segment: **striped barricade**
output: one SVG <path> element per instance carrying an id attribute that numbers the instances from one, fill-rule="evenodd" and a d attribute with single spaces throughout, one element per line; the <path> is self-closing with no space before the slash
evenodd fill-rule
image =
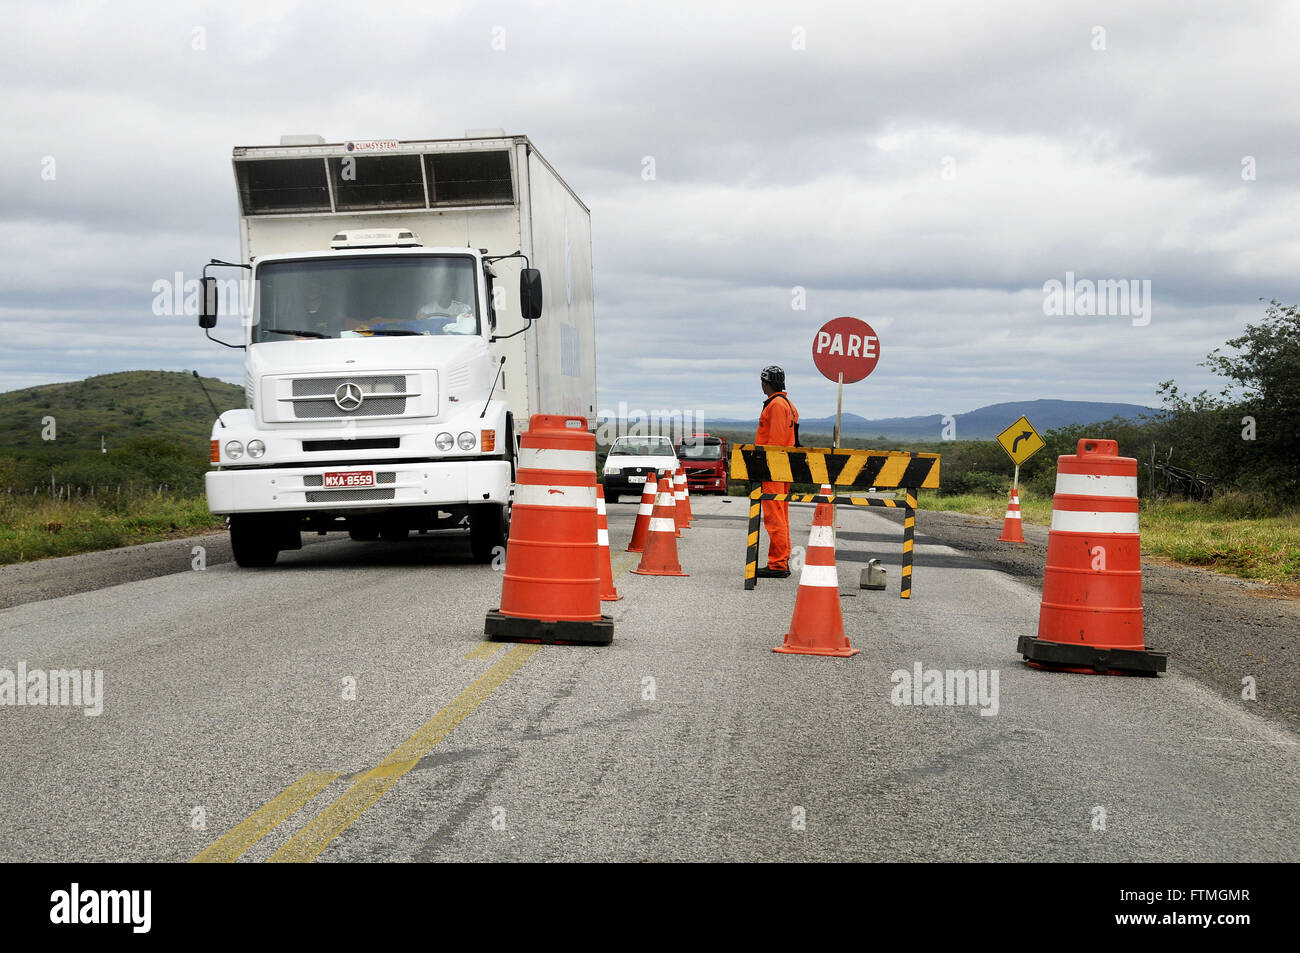
<path id="1" fill-rule="evenodd" d="M 731 457 L 731 478 L 750 483 L 748 530 L 744 588 L 750 590 L 756 587 L 762 500 L 771 500 L 798 503 L 847 503 L 855 506 L 904 508 L 902 563 L 900 578 L 900 598 L 911 599 L 915 519 L 918 490 L 939 488 L 940 455 L 931 453 L 746 445 L 735 445 Z M 820 494 L 762 494 L 760 485 L 763 481 L 830 485 L 837 491 L 828 496 Z M 903 499 L 892 499 L 857 496 L 845 491 L 874 489 L 903 489 Z"/>

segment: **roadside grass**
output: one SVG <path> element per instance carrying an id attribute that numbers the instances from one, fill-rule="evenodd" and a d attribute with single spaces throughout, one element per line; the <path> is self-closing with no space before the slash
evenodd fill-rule
<path id="1" fill-rule="evenodd" d="M 1142 501 L 1139 520 L 1143 553 L 1247 579 L 1261 581 L 1291 590 L 1300 585 L 1300 507 L 1285 507 L 1245 495 L 1228 494 L 1207 503 L 1162 500 L 1154 502 Z M 956 512 L 1001 519 L 1007 506 L 1004 498 L 972 494 L 940 496 L 922 492 L 919 503 L 921 509 Z M 1022 488 L 1020 497 L 1022 518 L 1028 524 L 1051 525 L 1052 498 Z"/>
<path id="2" fill-rule="evenodd" d="M 922 490 L 918 497 L 918 509 L 964 513 L 1002 520 L 1007 510 L 1008 502 L 1006 495 L 992 496 L 975 493 L 947 495 L 937 495 L 932 492 Z M 1022 521 L 1039 525 L 1050 525 L 1052 508 L 1051 497 L 1043 498 L 1022 487 L 1019 494 Z"/>
<path id="3" fill-rule="evenodd" d="M 58 500 L 48 496 L 0 493 L 0 565 L 36 560 L 194 535 L 223 528 L 224 519 L 209 513 L 205 496 L 179 497 L 165 493 L 149 492 L 127 497 L 81 498 Z"/>

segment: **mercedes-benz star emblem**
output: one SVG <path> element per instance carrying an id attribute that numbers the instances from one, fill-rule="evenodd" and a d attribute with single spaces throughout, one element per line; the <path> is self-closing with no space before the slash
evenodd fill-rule
<path id="1" fill-rule="evenodd" d="M 360 386 L 352 382 L 346 382 L 337 388 L 334 395 L 334 401 L 341 411 L 352 412 L 361 406 L 364 400 L 364 396 Z"/>

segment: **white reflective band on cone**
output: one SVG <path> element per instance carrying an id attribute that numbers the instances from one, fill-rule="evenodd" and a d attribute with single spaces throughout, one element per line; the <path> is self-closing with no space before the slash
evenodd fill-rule
<path id="1" fill-rule="evenodd" d="M 643 502 L 639 505 L 638 512 L 638 516 L 643 515 L 652 515 L 653 507 L 654 504 L 650 502 Z"/>
<path id="2" fill-rule="evenodd" d="M 1052 531 L 1083 533 L 1095 533 L 1138 534 L 1138 513 L 1054 510 L 1050 527 Z"/>
<path id="3" fill-rule="evenodd" d="M 595 471 L 595 452 L 591 451 L 520 447 L 518 462 L 519 468 L 534 469 L 581 471 Z"/>
<path id="4" fill-rule="evenodd" d="M 607 515 L 604 497 L 598 494 L 597 499 L 597 512 L 602 515 Z"/>
<path id="5" fill-rule="evenodd" d="M 834 546 L 834 537 L 833 528 L 829 526 L 814 525 L 811 529 L 808 546 L 810 547 L 825 547 L 829 548 Z"/>
<path id="6" fill-rule="evenodd" d="M 607 548 L 609 544 L 608 537 L 608 533 L 607 529 L 598 529 L 597 534 L 599 546 Z"/>
<path id="7" fill-rule="evenodd" d="M 1005 514 L 1004 519 L 1020 519 L 1020 513 L 1008 510 Z"/>
<path id="8" fill-rule="evenodd" d="M 824 566 L 805 563 L 800 576 L 800 586 L 807 586 L 831 588 L 838 588 L 837 570 L 835 566 Z"/>
<path id="9" fill-rule="evenodd" d="M 572 508 L 596 508 L 596 486 L 554 486 L 523 484 L 517 484 L 514 501 L 516 505 L 565 507 Z"/>
<path id="10" fill-rule="evenodd" d="M 1055 490 L 1056 494 L 1104 496 L 1126 498 L 1137 498 L 1137 476 L 1111 476 L 1064 473 L 1058 472 Z"/>
<path id="11" fill-rule="evenodd" d="M 649 525 L 649 532 L 662 532 L 675 533 L 676 529 L 676 525 L 674 520 L 666 518 L 651 518 Z"/>

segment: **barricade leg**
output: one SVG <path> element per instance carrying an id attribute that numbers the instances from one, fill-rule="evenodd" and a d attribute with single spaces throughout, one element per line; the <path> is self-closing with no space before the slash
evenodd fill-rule
<path id="1" fill-rule="evenodd" d="M 917 502 L 914 488 L 906 488 L 903 550 L 900 577 L 900 599 L 911 599 L 913 558 L 915 513 Z"/>
<path id="2" fill-rule="evenodd" d="M 749 496 L 750 501 L 747 540 L 747 547 L 744 586 L 745 591 L 755 589 L 761 518 L 761 486 L 752 486 Z"/>

